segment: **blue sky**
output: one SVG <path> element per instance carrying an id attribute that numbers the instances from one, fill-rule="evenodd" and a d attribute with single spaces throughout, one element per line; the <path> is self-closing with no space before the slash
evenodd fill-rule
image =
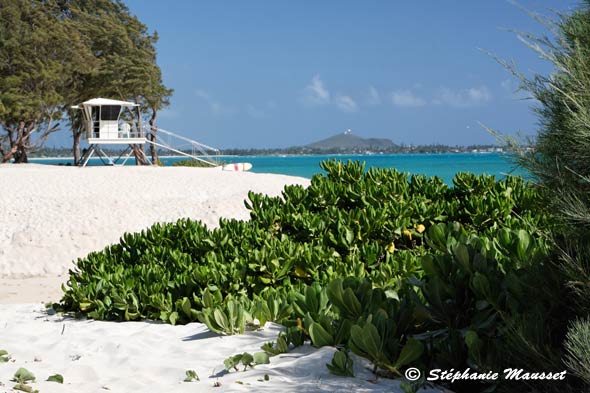
<path id="1" fill-rule="evenodd" d="M 525 12 L 506 1 L 458 1 L 328 0 L 324 1 L 254 0 L 245 1 L 125 0 L 126 5 L 151 29 L 159 32 L 158 59 L 166 85 L 175 90 L 170 107 L 159 115 L 159 126 L 220 148 L 283 147 L 306 144 L 349 129 L 360 136 L 391 138 L 395 143 L 416 144 L 442 143 L 463 145 L 495 142 L 477 123 L 508 133 L 534 134 L 537 126 L 530 101 L 522 101 L 514 94 L 517 84 L 510 74 L 479 48 L 493 52 L 504 59 L 515 60 L 522 71 L 548 73 L 552 68 L 503 27 L 541 34 L 544 30 Z M 577 1 L 523 1 L 519 3 L 530 10 L 546 13 L 551 9 L 566 11 L 576 6 Z"/>

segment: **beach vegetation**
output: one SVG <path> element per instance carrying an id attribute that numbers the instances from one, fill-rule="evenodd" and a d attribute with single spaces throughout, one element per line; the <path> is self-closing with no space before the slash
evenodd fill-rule
<path id="1" fill-rule="evenodd" d="M 257 365 L 266 364 L 270 363 L 269 355 L 265 352 L 257 352 L 253 354 L 248 352 L 244 352 L 244 353 L 231 356 L 224 360 L 224 365 L 226 370 L 229 371 L 233 369 L 238 372 L 240 364 L 244 367 L 242 371 L 246 371 L 248 367 L 252 368 Z"/>
<path id="2" fill-rule="evenodd" d="M 202 161 L 197 160 L 193 159 L 185 159 L 187 160 L 183 160 L 175 161 L 173 162 L 172 166 L 177 166 L 177 167 L 181 166 L 186 167 L 200 167 L 211 168 L 211 165 Z M 224 161 L 220 161 L 218 165 L 224 165 Z"/>
<path id="3" fill-rule="evenodd" d="M 550 262 L 557 266 L 556 278 L 561 284 L 560 291 L 554 295 L 567 297 L 570 301 L 563 305 L 561 317 L 553 321 L 555 328 L 559 330 L 567 353 L 566 362 L 572 374 L 580 378 L 580 386 L 574 383 L 575 379 L 570 376 L 572 390 L 578 391 L 590 385 L 588 374 L 580 370 L 590 363 L 590 354 L 587 350 L 587 319 L 590 314 L 590 254 L 587 249 L 590 238 L 590 162 L 586 159 L 590 143 L 590 98 L 587 93 L 590 88 L 590 1 L 584 1 L 569 14 L 555 14 L 552 18 L 535 14 L 531 15 L 548 29 L 542 37 L 520 32 L 519 38 L 541 58 L 548 62 L 553 69 L 549 75 L 531 74 L 520 72 L 515 64 L 499 60 L 520 82 L 520 88 L 535 100 L 534 109 L 538 117 L 539 130 L 535 138 L 528 141 L 529 149 L 518 148 L 521 142 L 512 137 L 498 136 L 514 151 L 517 163 L 531 174 L 540 195 L 554 215 L 556 224 L 550 234 L 556 248 Z M 544 357 L 533 344 L 529 344 L 528 354 L 539 364 L 543 363 Z"/>
<path id="4" fill-rule="evenodd" d="M 10 360 L 10 356 L 8 352 L 5 350 L 0 350 L 0 363 L 5 363 L 9 361 Z"/>
<path id="5" fill-rule="evenodd" d="M 353 365 L 353 361 L 349 354 L 347 350 L 343 349 L 337 349 L 334 354 L 331 363 L 327 363 L 326 366 L 332 374 L 341 376 L 354 377 Z"/>
<path id="6" fill-rule="evenodd" d="M 219 228 L 210 230 L 201 223 L 186 219 L 167 224 L 156 224 L 143 232 L 123 235 L 120 242 L 76 261 L 59 308 L 98 319 L 117 320 L 159 319 L 173 324 L 200 321 L 219 334 L 237 334 L 270 321 L 285 325 L 286 331 L 276 341 L 261 348 L 270 356 L 304 344 L 344 347 L 372 361 L 377 375 L 399 376 L 408 365 L 423 370 L 435 367 L 495 369 L 514 359 L 514 366 L 523 364 L 531 344 L 549 359 L 559 363 L 559 354 L 553 351 L 560 338 L 551 322 L 560 311 L 562 299 L 556 297 L 555 266 L 546 262 L 553 244 L 549 236 L 554 221 L 534 188 L 518 176 L 497 181 L 493 176 L 459 173 L 449 187 L 440 178 L 403 174 L 394 170 L 368 169 L 356 162 L 325 161 L 322 165 L 327 174 L 314 176 L 309 187 L 286 186 L 280 198 L 250 193 L 246 205 L 250 211 L 250 221 L 220 219 Z M 451 387 L 459 392 L 491 387 L 480 382 L 457 382 Z"/>
<path id="7" fill-rule="evenodd" d="M 197 374 L 194 370 L 186 370 L 185 374 L 186 376 L 184 380 L 182 381 L 187 382 L 200 381 L 200 380 Z"/>
<path id="8" fill-rule="evenodd" d="M 59 383 L 62 384 L 63 384 L 64 380 L 63 376 L 59 374 L 55 374 L 50 376 L 49 376 L 46 381 Z"/>
<path id="9" fill-rule="evenodd" d="M 568 331 L 565 342 L 565 347 L 567 352 L 566 363 L 571 371 L 587 384 L 590 385 L 590 320 L 586 319 L 584 320 L 578 319 L 572 323 Z"/>
<path id="10" fill-rule="evenodd" d="M 276 343 L 274 342 L 268 342 L 261 346 L 261 349 L 265 352 L 270 356 L 275 356 L 279 354 L 286 353 L 289 351 L 288 341 L 284 333 L 279 333 Z"/>
<path id="11" fill-rule="evenodd" d="M 32 393 L 33 392 L 39 392 L 33 389 L 28 383 L 35 382 L 36 379 L 33 373 L 26 369 L 21 367 L 16 372 L 13 377 L 12 381 L 18 383 L 12 388 L 15 390 Z"/>
<path id="12" fill-rule="evenodd" d="M 7 162 L 13 159 L 17 163 L 27 162 L 29 153 L 42 147 L 49 136 L 60 129 L 60 122 L 67 93 L 75 82 L 76 74 L 89 71 L 94 61 L 75 25 L 69 21 L 62 21 L 53 13 L 57 3 L 26 0 L 5 0 L 0 5 L 0 162 Z"/>

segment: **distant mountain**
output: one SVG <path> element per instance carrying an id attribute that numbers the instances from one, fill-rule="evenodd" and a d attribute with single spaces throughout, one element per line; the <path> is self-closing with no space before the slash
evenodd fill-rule
<path id="1" fill-rule="evenodd" d="M 363 138 L 353 134 L 349 129 L 343 133 L 338 134 L 328 138 L 312 143 L 306 146 L 308 148 L 326 150 L 341 149 L 345 150 L 354 149 L 365 149 L 382 150 L 394 147 L 396 145 L 390 139 L 378 138 Z"/>

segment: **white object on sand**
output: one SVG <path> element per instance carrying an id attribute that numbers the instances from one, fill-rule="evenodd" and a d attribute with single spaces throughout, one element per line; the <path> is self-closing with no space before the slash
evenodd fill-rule
<path id="1" fill-rule="evenodd" d="M 237 172 L 248 171 L 252 168 L 252 164 L 245 162 L 247 163 L 241 162 L 243 163 L 233 163 L 222 166 L 222 170 L 227 171 L 232 171 Z"/>

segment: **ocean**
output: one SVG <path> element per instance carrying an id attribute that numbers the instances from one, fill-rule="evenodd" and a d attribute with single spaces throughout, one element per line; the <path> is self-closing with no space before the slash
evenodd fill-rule
<path id="1" fill-rule="evenodd" d="M 444 154 L 405 154 L 383 155 L 325 155 L 283 156 L 220 156 L 220 159 L 226 162 L 248 162 L 253 165 L 252 172 L 282 174 L 310 178 L 315 174 L 323 172 L 319 165 L 321 161 L 328 159 L 335 159 L 345 162 L 349 160 L 365 162 L 367 169 L 371 167 L 392 168 L 413 174 L 425 174 L 429 176 L 439 176 L 448 184 L 452 184 L 452 179 L 457 172 L 465 171 L 480 174 L 486 174 L 495 175 L 499 180 L 508 174 L 525 175 L 524 171 L 510 162 L 508 153 L 446 153 Z M 34 163 L 60 165 L 72 164 L 73 160 L 66 158 L 33 158 L 28 161 Z M 175 161 L 185 159 L 181 157 L 160 158 L 164 165 L 171 165 Z M 92 158 L 88 165 L 103 165 L 98 158 Z M 134 160 L 129 160 L 128 164 L 134 165 Z"/>

